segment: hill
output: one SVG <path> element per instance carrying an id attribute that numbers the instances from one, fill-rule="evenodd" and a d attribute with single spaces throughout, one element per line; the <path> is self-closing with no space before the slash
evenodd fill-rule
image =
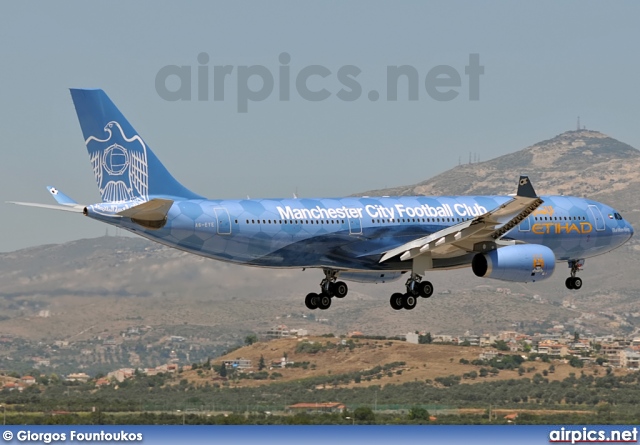
<path id="1" fill-rule="evenodd" d="M 251 361 L 252 367 L 243 373 L 250 378 L 229 379 L 228 385 L 234 387 L 256 387 L 278 382 L 292 382 L 304 379 L 314 379 L 320 382 L 318 388 L 340 387 L 344 388 L 363 387 L 374 385 L 399 384 L 417 381 L 430 381 L 437 382 L 452 375 L 460 377 L 465 383 L 472 383 L 523 378 L 531 378 L 536 374 L 546 373 L 549 380 L 563 380 L 577 370 L 568 364 L 558 360 L 548 363 L 540 361 L 526 361 L 522 363 L 524 371 L 520 376 L 517 365 L 513 370 L 502 369 L 498 374 L 479 377 L 480 369 L 490 367 L 486 365 L 461 364 L 461 359 L 471 362 L 479 358 L 484 348 L 437 344 L 413 344 L 395 340 L 347 339 L 320 337 L 310 337 L 305 339 L 291 338 L 260 342 L 241 348 L 214 360 L 211 364 L 218 365 L 242 358 Z M 215 371 L 205 372 L 193 370 L 183 372 L 182 377 L 197 385 L 204 385 L 217 375 Z M 267 366 L 265 370 L 269 375 L 276 373 L 277 377 L 254 379 L 249 377 L 258 373 L 257 366 L 262 356 Z M 602 375 L 606 372 L 601 366 L 592 365 L 584 369 L 585 374 Z M 283 369 L 279 365 L 284 356 L 290 365 Z M 352 380 L 357 373 L 361 375 L 359 383 Z M 347 373 L 351 376 L 350 380 L 344 377 Z M 555 366 L 549 373 L 551 365 Z M 271 364 L 278 363 L 278 367 Z"/>
<path id="2" fill-rule="evenodd" d="M 484 194 L 491 195 L 515 193 L 516 180 L 520 174 L 528 174 L 539 194 L 560 194 L 589 197 L 609 203 L 619 209 L 633 222 L 640 222 L 640 197 L 635 193 L 640 187 L 640 153 L 637 149 L 597 131 L 587 130 L 565 132 L 551 139 L 540 142 L 524 149 L 483 162 L 461 165 L 417 184 L 364 192 L 363 195 L 462 195 L 467 194 L 480 195 Z"/>
<path id="3" fill-rule="evenodd" d="M 1 356 L 30 357 L 53 356 L 45 346 L 56 340 L 102 343 L 106 337 L 116 339 L 117 345 L 145 348 L 171 349 L 170 335 L 183 336 L 190 345 L 209 345 L 217 351 L 239 344 L 249 332 L 261 332 L 282 322 L 291 328 L 307 328 L 312 334 L 360 332 L 387 336 L 400 335 L 417 330 L 453 334 L 492 332 L 515 328 L 528 332 L 542 332 L 558 324 L 571 331 L 633 335 L 640 317 L 637 304 L 640 275 L 635 272 L 640 256 L 640 243 L 635 240 L 610 254 L 588 260 L 583 275 L 586 284 L 580 292 L 568 292 L 562 283 L 568 274 L 561 263 L 552 279 L 531 286 L 475 278 L 468 269 L 428 274 L 436 289 L 434 297 L 420 303 L 414 311 L 390 311 L 387 297 L 403 285 L 398 282 L 379 285 L 351 284 L 350 295 L 326 312 L 305 310 L 303 296 L 316 289 L 321 277 L 317 271 L 277 270 L 243 267 L 200 258 L 138 238 L 124 237 L 104 237 L 55 245 L 49 245 L 0 254 L 0 334 L 26 339 L 36 345 L 18 355 L 16 347 L 6 347 Z M 418 184 L 377 191 L 381 194 L 403 194 L 512 193 L 517 174 L 529 173 L 539 193 L 569 193 L 585 195 L 616 205 L 623 215 L 640 227 L 640 197 L 637 193 L 640 177 L 640 156 L 636 149 L 598 132 L 583 130 L 565 133 L 517 152 L 477 164 L 463 165 Z M 95 345 L 96 357 L 103 366 L 129 365 L 128 352 L 111 356 Z M 149 326 L 147 333 L 134 340 L 122 335 L 135 326 Z M 189 357 L 199 357 L 193 349 Z"/>

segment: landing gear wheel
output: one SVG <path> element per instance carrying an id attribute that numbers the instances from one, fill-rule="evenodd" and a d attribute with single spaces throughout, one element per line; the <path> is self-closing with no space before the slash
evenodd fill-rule
<path id="1" fill-rule="evenodd" d="M 331 290 L 333 295 L 338 298 L 343 298 L 347 295 L 348 291 L 348 287 L 345 282 L 339 281 L 338 282 L 332 283 L 330 287 Z"/>
<path id="2" fill-rule="evenodd" d="M 579 290 L 582 286 L 583 283 L 581 278 L 577 277 L 573 277 L 572 280 L 573 289 L 575 290 Z"/>
<path id="3" fill-rule="evenodd" d="M 570 277 L 566 279 L 565 284 L 568 289 L 575 290 L 579 290 L 582 286 L 583 282 L 582 279 L 576 276 L 577 277 Z"/>
<path id="4" fill-rule="evenodd" d="M 320 310 L 324 310 L 328 309 L 331 305 L 331 297 L 327 295 L 323 294 L 318 297 L 318 302 L 317 306 Z"/>
<path id="5" fill-rule="evenodd" d="M 432 296 L 433 292 L 433 286 L 431 282 L 427 281 L 423 281 L 418 284 L 418 293 L 421 297 L 426 298 L 428 298 Z"/>
<path id="6" fill-rule="evenodd" d="M 567 288 L 568 289 L 572 290 L 573 288 L 572 284 L 573 279 L 572 277 L 568 277 L 565 281 L 565 285 Z"/>
<path id="7" fill-rule="evenodd" d="M 314 293 L 310 293 L 306 296 L 305 300 L 305 304 L 308 309 L 313 310 L 317 309 L 318 307 L 318 302 L 319 298 L 318 294 Z"/>
<path id="8" fill-rule="evenodd" d="M 406 293 L 402 298 L 402 307 L 407 310 L 411 310 L 415 308 L 417 303 L 417 297 L 409 293 Z"/>
<path id="9" fill-rule="evenodd" d="M 391 295 L 390 302 L 391 307 L 395 310 L 399 310 L 403 308 L 403 295 L 400 293 L 395 293 Z"/>

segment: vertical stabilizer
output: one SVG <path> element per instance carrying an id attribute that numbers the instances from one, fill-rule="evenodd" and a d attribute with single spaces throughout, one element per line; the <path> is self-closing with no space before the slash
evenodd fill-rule
<path id="1" fill-rule="evenodd" d="M 197 199 L 202 197 L 190 191 L 179 183 L 168 171 L 109 98 L 102 89 L 70 89 L 71 93 L 102 200 L 106 202 L 139 201 L 147 201 L 152 197 L 167 197 L 181 199 Z"/>

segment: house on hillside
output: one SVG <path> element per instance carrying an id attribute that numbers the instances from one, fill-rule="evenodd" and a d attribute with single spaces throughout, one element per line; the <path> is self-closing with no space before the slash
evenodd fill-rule
<path id="1" fill-rule="evenodd" d="M 12 391 L 17 390 L 20 392 L 24 391 L 25 386 L 23 383 L 17 382 L 6 382 L 2 387 L 2 389 L 7 389 L 5 390 Z"/>
<path id="2" fill-rule="evenodd" d="M 442 334 L 438 334 L 436 335 L 432 335 L 432 342 L 435 343 L 452 343 L 453 341 L 453 337 L 452 335 Z"/>
<path id="3" fill-rule="evenodd" d="M 122 368 L 115 371 L 109 372 L 106 377 L 112 378 L 119 382 L 123 382 L 125 379 L 130 378 L 135 374 L 135 370 L 131 368 Z"/>
<path id="4" fill-rule="evenodd" d="M 637 370 L 640 369 L 640 353 L 631 349 L 625 349 L 620 352 L 620 366 L 624 368 Z"/>
<path id="5" fill-rule="evenodd" d="M 32 385 L 36 383 L 36 379 L 32 376 L 26 375 L 28 376 L 24 376 L 21 378 L 21 382 L 26 385 Z"/>
<path id="6" fill-rule="evenodd" d="M 264 336 L 268 339 L 288 338 L 293 336 L 286 325 L 279 325 L 273 327 L 265 332 Z"/>
<path id="7" fill-rule="evenodd" d="M 225 360 L 224 362 L 224 366 L 234 368 L 239 370 L 243 370 L 252 368 L 252 361 L 249 359 L 238 358 L 234 360 Z"/>
<path id="8" fill-rule="evenodd" d="M 66 381 L 75 381 L 83 383 L 85 383 L 91 378 L 85 373 L 73 373 L 68 375 L 67 374 Z"/>
<path id="9" fill-rule="evenodd" d="M 506 415 L 505 414 L 504 418 L 507 422 L 511 423 L 516 421 L 518 417 L 518 413 L 514 413 Z"/>
<path id="10" fill-rule="evenodd" d="M 412 344 L 419 344 L 419 334 L 414 332 L 410 332 L 406 334 L 405 339 L 406 337 L 406 342 Z"/>
<path id="11" fill-rule="evenodd" d="M 287 407 L 287 411 L 292 412 L 321 413 L 342 413 L 346 408 L 343 403 L 335 402 L 327 402 L 323 403 L 298 403 Z"/>

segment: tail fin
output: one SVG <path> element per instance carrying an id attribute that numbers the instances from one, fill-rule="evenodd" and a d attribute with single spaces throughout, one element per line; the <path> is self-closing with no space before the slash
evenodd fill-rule
<path id="1" fill-rule="evenodd" d="M 174 179 L 143 140 L 109 98 L 102 89 L 71 89 L 71 94 L 83 134 L 101 196 L 104 202 L 113 202 L 137 200 L 148 201 L 151 197 L 166 197 L 182 199 L 198 199 L 202 197 L 190 191 Z"/>

